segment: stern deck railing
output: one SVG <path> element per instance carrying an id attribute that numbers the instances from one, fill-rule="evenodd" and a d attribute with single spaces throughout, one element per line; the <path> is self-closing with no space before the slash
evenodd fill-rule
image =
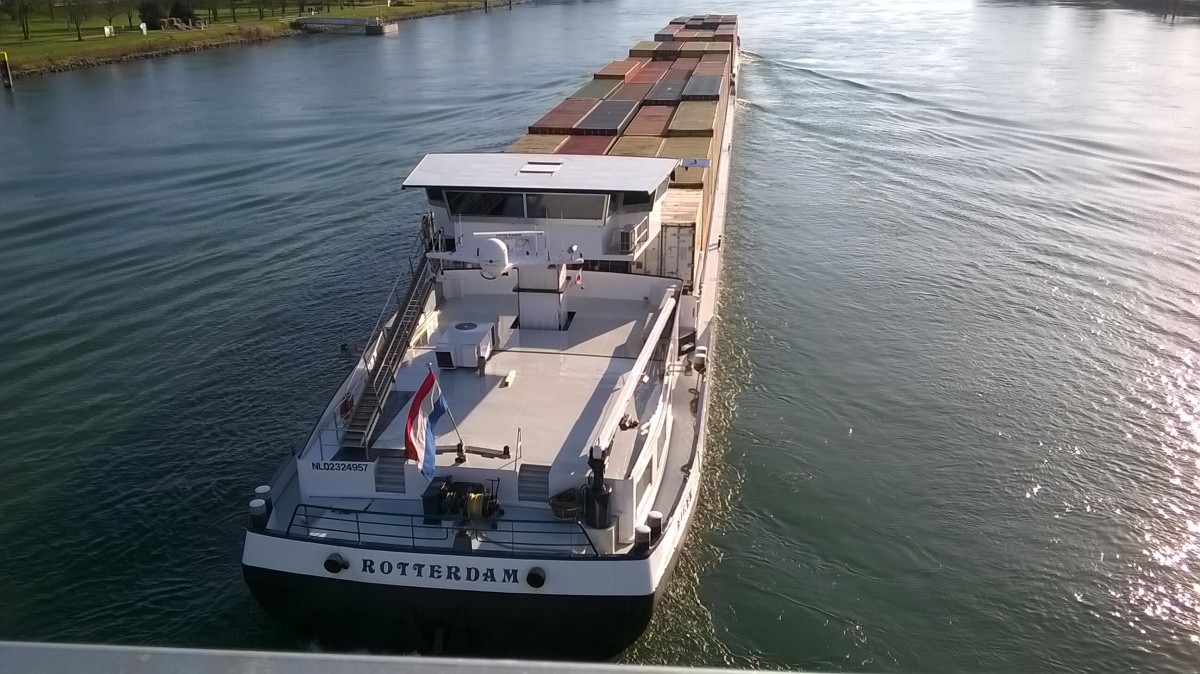
<path id="1" fill-rule="evenodd" d="M 296 507 L 286 531 L 289 537 L 311 540 L 324 538 L 374 547 L 439 553 L 454 552 L 497 554 L 512 556 L 595 557 L 600 555 L 578 521 L 527 520 L 499 518 L 493 519 L 476 519 L 446 516 L 440 517 L 343 509 L 302 504 Z M 468 545 L 455 545 L 458 536 L 466 536 Z M 478 549 L 476 543 L 486 544 L 486 550 Z"/>

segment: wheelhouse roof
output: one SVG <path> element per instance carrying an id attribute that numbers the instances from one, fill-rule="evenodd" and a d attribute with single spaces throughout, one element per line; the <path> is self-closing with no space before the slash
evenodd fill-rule
<path id="1" fill-rule="evenodd" d="M 426 155 L 403 183 L 403 188 L 438 188 L 489 191 L 593 192 L 597 193 L 628 192 L 654 193 L 666 183 L 677 164 L 676 159 L 611 156 L 496 153 Z"/>

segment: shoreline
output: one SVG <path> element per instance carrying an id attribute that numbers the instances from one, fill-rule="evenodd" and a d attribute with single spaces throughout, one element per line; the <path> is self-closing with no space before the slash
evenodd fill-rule
<path id="1" fill-rule="evenodd" d="M 24 69 L 14 65 L 12 73 L 14 82 L 32 77 L 138 60 L 202 51 L 224 47 L 254 44 L 309 34 L 302 30 L 291 28 L 290 22 L 286 27 L 282 25 L 276 30 L 267 30 L 260 26 L 249 26 L 245 34 L 217 36 L 210 41 L 200 41 L 184 45 L 131 51 L 120 55 L 92 56 L 82 55 L 63 62 L 41 67 Z M 483 11 L 483 5 L 455 7 L 385 19 L 384 23 L 389 24 L 460 13 Z M 523 4 L 529 0 L 513 0 L 513 4 Z"/>

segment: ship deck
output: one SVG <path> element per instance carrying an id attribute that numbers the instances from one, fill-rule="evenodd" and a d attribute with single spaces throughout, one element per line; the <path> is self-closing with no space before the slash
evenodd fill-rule
<path id="1" fill-rule="evenodd" d="M 500 340 L 482 375 L 474 368 L 438 369 L 433 347 L 415 347 L 397 373 L 392 416 L 371 446 L 381 449 L 404 449 L 407 417 L 399 412 L 433 366 L 448 409 L 458 426 L 443 420 L 436 429 L 439 448 L 457 444 L 460 435 L 465 446 L 497 451 L 510 445 L 516 465 L 502 466 L 511 469 L 525 462 L 579 471 L 580 481 L 587 472 L 586 458 L 590 440 L 638 355 L 648 323 L 655 317 L 656 308 L 643 301 L 579 298 L 571 300 L 575 315 L 567 330 L 555 331 L 511 328 L 516 312 L 516 298 L 491 296 L 450 299 L 441 309 L 439 324 L 446 326 L 465 321 L 498 323 Z M 612 452 L 619 461 L 633 452 L 635 433 L 618 434 Z M 467 454 L 467 467 L 500 468 L 498 461 Z M 454 466 L 454 453 L 439 454 L 438 468 Z"/>

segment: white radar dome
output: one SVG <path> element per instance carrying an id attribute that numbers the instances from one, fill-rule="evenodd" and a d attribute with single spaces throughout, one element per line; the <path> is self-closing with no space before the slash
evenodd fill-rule
<path id="1" fill-rule="evenodd" d="M 483 241 L 479 248 L 479 257 L 482 274 L 488 278 L 496 278 L 509 270 L 510 266 L 507 246 L 500 238 L 490 238 Z"/>

